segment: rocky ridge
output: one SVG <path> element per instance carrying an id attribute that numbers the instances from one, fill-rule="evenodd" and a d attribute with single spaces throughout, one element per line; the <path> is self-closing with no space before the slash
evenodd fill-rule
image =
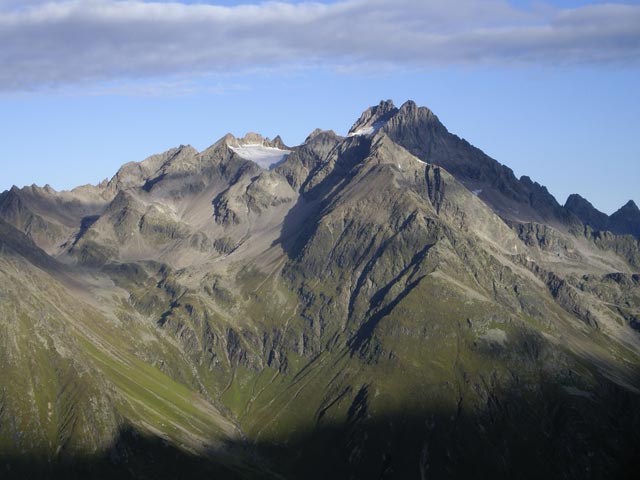
<path id="1" fill-rule="evenodd" d="M 640 210 L 632 199 L 630 201 L 610 216 L 598 210 L 589 202 L 578 194 L 573 194 L 568 197 L 565 208 L 575 215 L 586 226 L 598 231 L 609 231 L 618 235 L 631 235 L 640 239 Z"/>

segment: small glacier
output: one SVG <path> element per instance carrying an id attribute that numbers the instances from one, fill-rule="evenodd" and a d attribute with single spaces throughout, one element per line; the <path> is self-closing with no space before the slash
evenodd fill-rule
<path id="1" fill-rule="evenodd" d="M 236 154 L 243 158 L 254 162 L 264 169 L 269 169 L 283 161 L 291 152 L 290 150 L 286 150 L 265 146 L 261 144 L 246 144 L 240 146 L 230 147 Z"/>

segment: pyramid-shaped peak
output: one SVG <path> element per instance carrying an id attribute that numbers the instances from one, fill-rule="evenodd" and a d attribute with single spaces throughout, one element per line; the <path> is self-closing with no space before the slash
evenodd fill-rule
<path id="1" fill-rule="evenodd" d="M 5 206 L 9 204 L 21 204 L 22 200 L 20 193 L 20 189 L 14 185 L 9 190 L 5 191 L 0 194 L 0 207 Z"/>
<path id="2" fill-rule="evenodd" d="M 640 210 L 637 205 L 633 200 L 629 200 L 624 206 L 611 215 L 610 220 L 611 229 L 614 233 L 623 234 L 630 234 L 640 239 Z"/>
<path id="3" fill-rule="evenodd" d="M 609 216 L 597 209 L 585 198 L 578 194 L 575 193 L 570 195 L 565 203 L 564 207 L 579 219 L 582 223 L 591 227 L 596 230 L 605 230 L 608 228 Z"/>
<path id="4" fill-rule="evenodd" d="M 565 207 L 570 209 L 575 208 L 585 207 L 592 208 L 596 208 L 587 199 L 576 193 L 569 195 L 565 203 Z"/>
<path id="5" fill-rule="evenodd" d="M 303 144 L 307 144 L 318 138 L 327 137 L 335 139 L 340 138 L 333 130 L 325 130 L 320 128 L 316 128 L 315 130 L 308 135 Z"/>
<path id="6" fill-rule="evenodd" d="M 575 193 L 573 193 L 568 196 L 566 203 L 581 202 L 588 202 L 586 199 L 579 194 Z"/>
<path id="7" fill-rule="evenodd" d="M 612 214 L 612 216 L 624 216 L 631 215 L 635 217 L 640 217 L 640 210 L 637 205 L 633 200 L 629 200 L 629 201 Z"/>

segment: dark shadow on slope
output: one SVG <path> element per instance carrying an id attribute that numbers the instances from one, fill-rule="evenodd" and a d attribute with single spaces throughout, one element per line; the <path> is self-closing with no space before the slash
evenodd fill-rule
<path id="1" fill-rule="evenodd" d="M 353 337 L 348 341 L 348 345 L 352 353 L 353 354 L 362 349 L 370 342 L 375 329 L 382 319 L 391 313 L 399 303 L 411 293 L 424 277 L 419 277 L 419 278 L 409 283 L 396 298 L 394 298 L 391 302 L 371 316 L 363 323 Z"/>
<path id="2" fill-rule="evenodd" d="M 154 480 L 160 479 L 272 479 L 277 477 L 257 466 L 257 459 L 251 456 L 243 445 L 232 445 L 228 447 L 229 454 L 211 452 L 210 456 L 204 457 L 185 452 L 162 439 L 141 433 L 133 428 L 124 428 L 108 448 L 101 452 L 86 455 L 61 453 L 53 460 L 41 454 L 7 455 L 0 454 L 0 478 L 8 480 L 78 480 L 93 479 L 97 480 L 134 479 Z"/>
<path id="3" fill-rule="evenodd" d="M 86 216 L 81 219 L 80 228 L 76 234 L 72 243 L 72 247 L 75 246 L 84 235 L 87 231 L 100 217 L 100 215 L 89 215 L 91 216 Z"/>
<path id="4" fill-rule="evenodd" d="M 295 434 L 280 442 L 262 442 L 256 445 L 257 451 L 280 467 L 285 478 L 325 479 L 470 479 L 627 479 L 638 478 L 640 455 L 640 397 L 604 380 L 598 390 L 584 393 L 568 391 L 561 385 L 547 380 L 532 386 L 515 379 L 510 385 L 501 385 L 490 376 L 483 378 L 484 407 L 475 410 L 463 401 L 451 408 L 421 407 L 410 392 L 403 392 L 407 399 L 407 409 L 379 416 L 368 407 L 369 397 L 374 395 L 376 385 L 364 385 L 354 399 L 346 420 L 340 424 L 325 423 L 326 411 L 314 430 Z"/>
<path id="5" fill-rule="evenodd" d="M 365 348 L 370 341 L 372 335 L 380 321 L 390 314 L 401 301 L 408 296 L 424 277 L 423 275 L 410 282 L 407 283 L 400 293 L 383 307 L 376 311 L 374 310 L 379 307 L 393 287 L 404 278 L 406 278 L 412 270 L 415 272 L 434 244 L 428 244 L 424 248 L 414 255 L 408 265 L 393 279 L 386 285 L 375 293 L 370 300 L 370 309 L 366 316 L 367 320 L 359 327 L 357 331 L 348 341 L 348 345 L 351 350 L 352 354 Z M 367 264 L 360 278 L 365 278 L 368 269 L 373 268 Z M 349 307 L 349 315 L 351 318 L 353 311 L 353 300 L 351 299 Z M 360 281 L 352 296 L 352 299 L 358 294 L 361 283 Z M 378 252 L 372 259 L 370 263 L 376 261 L 379 256 Z M 380 249 L 380 253 L 388 246 L 384 244 Z"/>
<path id="6" fill-rule="evenodd" d="M 156 177 L 151 179 L 146 180 L 146 181 L 142 187 L 143 191 L 150 192 L 156 184 L 164 180 L 166 176 L 166 173 L 162 173 Z"/>
<path id="7" fill-rule="evenodd" d="M 317 230 L 322 211 L 331 203 L 334 194 L 351 181 L 356 174 L 355 167 L 367 156 L 371 146 L 370 140 L 364 137 L 354 137 L 340 154 L 334 166 L 327 176 L 312 187 L 308 188 L 309 181 L 324 168 L 327 168 L 325 164 L 321 165 L 309 174 L 307 181 L 301 187 L 302 192 L 297 202 L 287 214 L 284 220 L 280 236 L 276 242 L 280 244 L 290 259 L 298 258 L 304 247 Z"/>
<path id="8" fill-rule="evenodd" d="M 457 404 L 427 403 L 411 391 L 395 391 L 397 398 L 406 400 L 404 408 L 380 414 L 375 411 L 376 382 L 354 387 L 345 420 L 334 422 L 331 407 L 318 417 L 314 429 L 295 429 L 287 438 L 264 440 L 251 444 L 240 443 L 226 447 L 234 456 L 213 453 L 205 458 L 186 453 L 160 439 L 143 435 L 132 429 L 125 429 L 105 452 L 88 456 L 61 455 L 52 463 L 39 455 L 0 456 L 0 478 L 7 479 L 254 479 L 493 479 L 636 479 L 640 464 L 640 397 L 602 378 L 597 388 L 584 392 L 568 390 L 561 382 L 548 377 L 531 383 L 515 376 L 507 381 L 489 370 L 486 375 L 465 376 L 466 387 Z M 539 356 L 528 348 L 522 354 Z M 452 388 L 448 381 L 441 388 Z M 344 397 L 345 392 L 335 392 Z"/>

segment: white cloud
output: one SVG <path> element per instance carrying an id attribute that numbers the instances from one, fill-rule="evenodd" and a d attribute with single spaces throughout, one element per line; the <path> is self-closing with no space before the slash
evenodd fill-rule
<path id="1" fill-rule="evenodd" d="M 174 75 L 230 73 L 255 68 L 278 68 L 305 65 L 324 65 L 341 68 L 356 68 L 360 65 L 423 67 L 456 64 L 470 65 L 481 64 L 616 64 L 637 66 L 640 62 L 640 6 L 609 4 L 568 9 L 541 8 L 532 12 L 518 9 L 503 0 L 346 0 L 331 4 L 270 2 L 232 7 L 194 4 L 104 0 L 28 1 L 0 0 L 0 90 L 21 90 L 86 82 L 152 78 Z"/>

